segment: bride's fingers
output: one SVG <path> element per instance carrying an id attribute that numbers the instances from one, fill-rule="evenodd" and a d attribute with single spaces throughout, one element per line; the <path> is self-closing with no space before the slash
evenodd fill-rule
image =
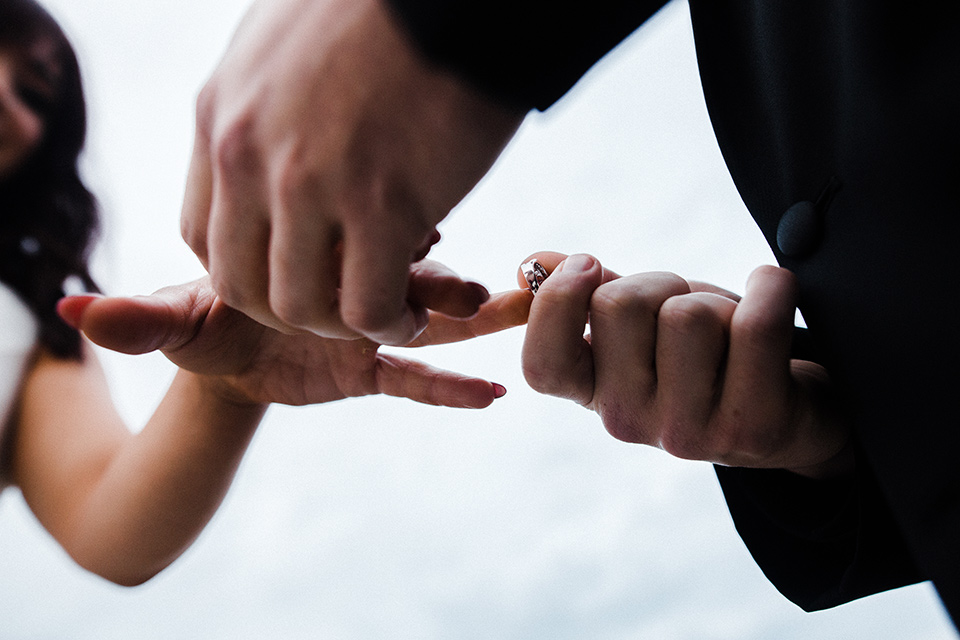
<path id="1" fill-rule="evenodd" d="M 406 346 L 415 347 L 451 343 L 497 332 L 526 323 L 533 297 L 529 291 L 514 290 L 493 294 L 488 302 L 484 303 L 472 318 L 457 318 L 438 313 L 431 313 L 428 325 L 418 338 Z"/>
<path id="2" fill-rule="evenodd" d="M 150 296 L 122 297 L 109 297 L 85 295 L 64 298 L 58 305 L 58 311 L 67 322 L 84 333 L 91 341 L 105 348 L 128 354 L 141 354 L 160 349 L 177 348 L 194 337 L 213 301 L 212 295 L 206 296 L 196 282 L 160 291 Z"/>
<path id="3" fill-rule="evenodd" d="M 478 378 L 436 368 L 421 362 L 386 354 L 378 354 L 376 377 L 378 389 L 383 394 L 398 397 L 402 397 L 426 404 L 459 408 L 483 408 L 489 406 L 495 399 L 505 394 L 505 388 L 500 385 Z"/>

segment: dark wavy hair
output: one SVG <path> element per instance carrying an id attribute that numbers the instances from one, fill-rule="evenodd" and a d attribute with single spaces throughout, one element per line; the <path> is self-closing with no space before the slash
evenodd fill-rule
<path id="1" fill-rule="evenodd" d="M 44 133 L 38 145 L 10 175 L 0 179 L 0 280 L 15 290 L 39 320 L 39 343 L 57 357 L 80 358 L 80 335 L 63 322 L 56 313 L 56 303 L 64 294 L 64 283 L 69 277 L 78 278 L 88 291 L 98 290 L 88 271 L 89 252 L 99 227 L 97 202 L 79 176 L 78 161 L 86 139 L 86 107 L 77 57 L 68 39 L 51 15 L 33 0 L 0 0 L 0 51 L 16 56 L 28 56 L 38 42 L 52 47 L 57 71 L 56 91 L 51 101 L 36 108 L 44 123 Z"/>

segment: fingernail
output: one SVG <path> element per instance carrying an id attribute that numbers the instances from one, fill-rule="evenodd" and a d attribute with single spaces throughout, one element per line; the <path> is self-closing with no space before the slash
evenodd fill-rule
<path id="1" fill-rule="evenodd" d="M 59 316 L 70 326 L 75 329 L 79 329 L 82 315 L 87 306 L 100 296 L 86 294 L 84 295 L 68 296 L 58 301 L 56 308 Z"/>
<path id="2" fill-rule="evenodd" d="M 495 398 L 500 398 L 504 396 L 507 392 L 507 390 L 504 386 L 497 383 L 492 383 L 494 388 L 494 392 Z"/>
<path id="3" fill-rule="evenodd" d="M 593 267 L 596 261 L 590 256 L 583 254 L 576 254 L 568 257 L 562 264 L 562 270 L 573 272 L 583 272 L 587 271 Z"/>

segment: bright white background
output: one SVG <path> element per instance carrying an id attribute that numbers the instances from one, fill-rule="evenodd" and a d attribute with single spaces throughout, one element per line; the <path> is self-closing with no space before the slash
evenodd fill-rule
<path id="1" fill-rule="evenodd" d="M 398 399 L 371 398 L 302 409 L 274 407 L 257 435 L 226 503 L 195 546 L 175 565 L 142 588 L 118 588 L 77 569 L 35 522 L 14 490 L 0 497 L 0 640 L 55 638 L 90 639 L 398 638 L 585 639 L 932 639 L 957 637 L 929 586 L 911 587 L 808 616 L 778 595 L 756 568 L 734 531 L 709 465 L 677 461 L 656 450 L 623 444 L 607 436 L 596 416 L 570 403 L 533 394 L 519 374 L 520 329 L 469 344 L 422 351 L 422 359 L 502 382 L 510 393 L 483 412 L 426 408 Z M 542 249 L 592 253 L 620 273 L 665 269 L 740 290 L 751 268 L 773 260 L 729 181 L 711 134 L 697 79 L 686 5 L 675 2 L 604 61 L 550 113 L 531 117 L 493 172 L 440 228 L 445 237 L 433 255 L 495 290 L 513 287 L 515 267 L 529 254 Z M 143 293 L 200 275 L 200 266 L 179 239 L 178 214 L 192 135 L 192 102 L 246 7 L 246 0 L 165 0 L 156 2 L 47 0 L 79 48 L 92 113 L 87 172 L 104 205 L 107 231 L 97 258 L 97 274 L 109 293 Z M 119 407 L 135 428 L 146 419 L 173 373 L 164 358 L 103 355 Z"/>

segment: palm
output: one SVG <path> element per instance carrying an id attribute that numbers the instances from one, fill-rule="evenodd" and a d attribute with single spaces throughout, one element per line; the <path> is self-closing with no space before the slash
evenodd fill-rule
<path id="1" fill-rule="evenodd" d="M 349 397 L 379 393 L 376 371 L 378 364 L 378 345 L 366 339 L 346 340 L 323 338 L 311 334 L 285 335 L 270 329 L 258 329 L 257 345 L 250 345 L 250 356 L 236 359 L 237 370 L 224 376 L 234 386 L 246 396 L 255 401 L 299 405 L 328 402 Z M 202 338 L 205 333 L 218 334 L 215 321 L 211 324 L 205 323 L 198 338 Z M 167 355 L 179 364 L 176 353 Z M 232 316 L 240 313 L 224 307 Z M 244 317 L 243 324 L 254 322 Z M 229 339 L 229 332 L 219 334 Z"/>

